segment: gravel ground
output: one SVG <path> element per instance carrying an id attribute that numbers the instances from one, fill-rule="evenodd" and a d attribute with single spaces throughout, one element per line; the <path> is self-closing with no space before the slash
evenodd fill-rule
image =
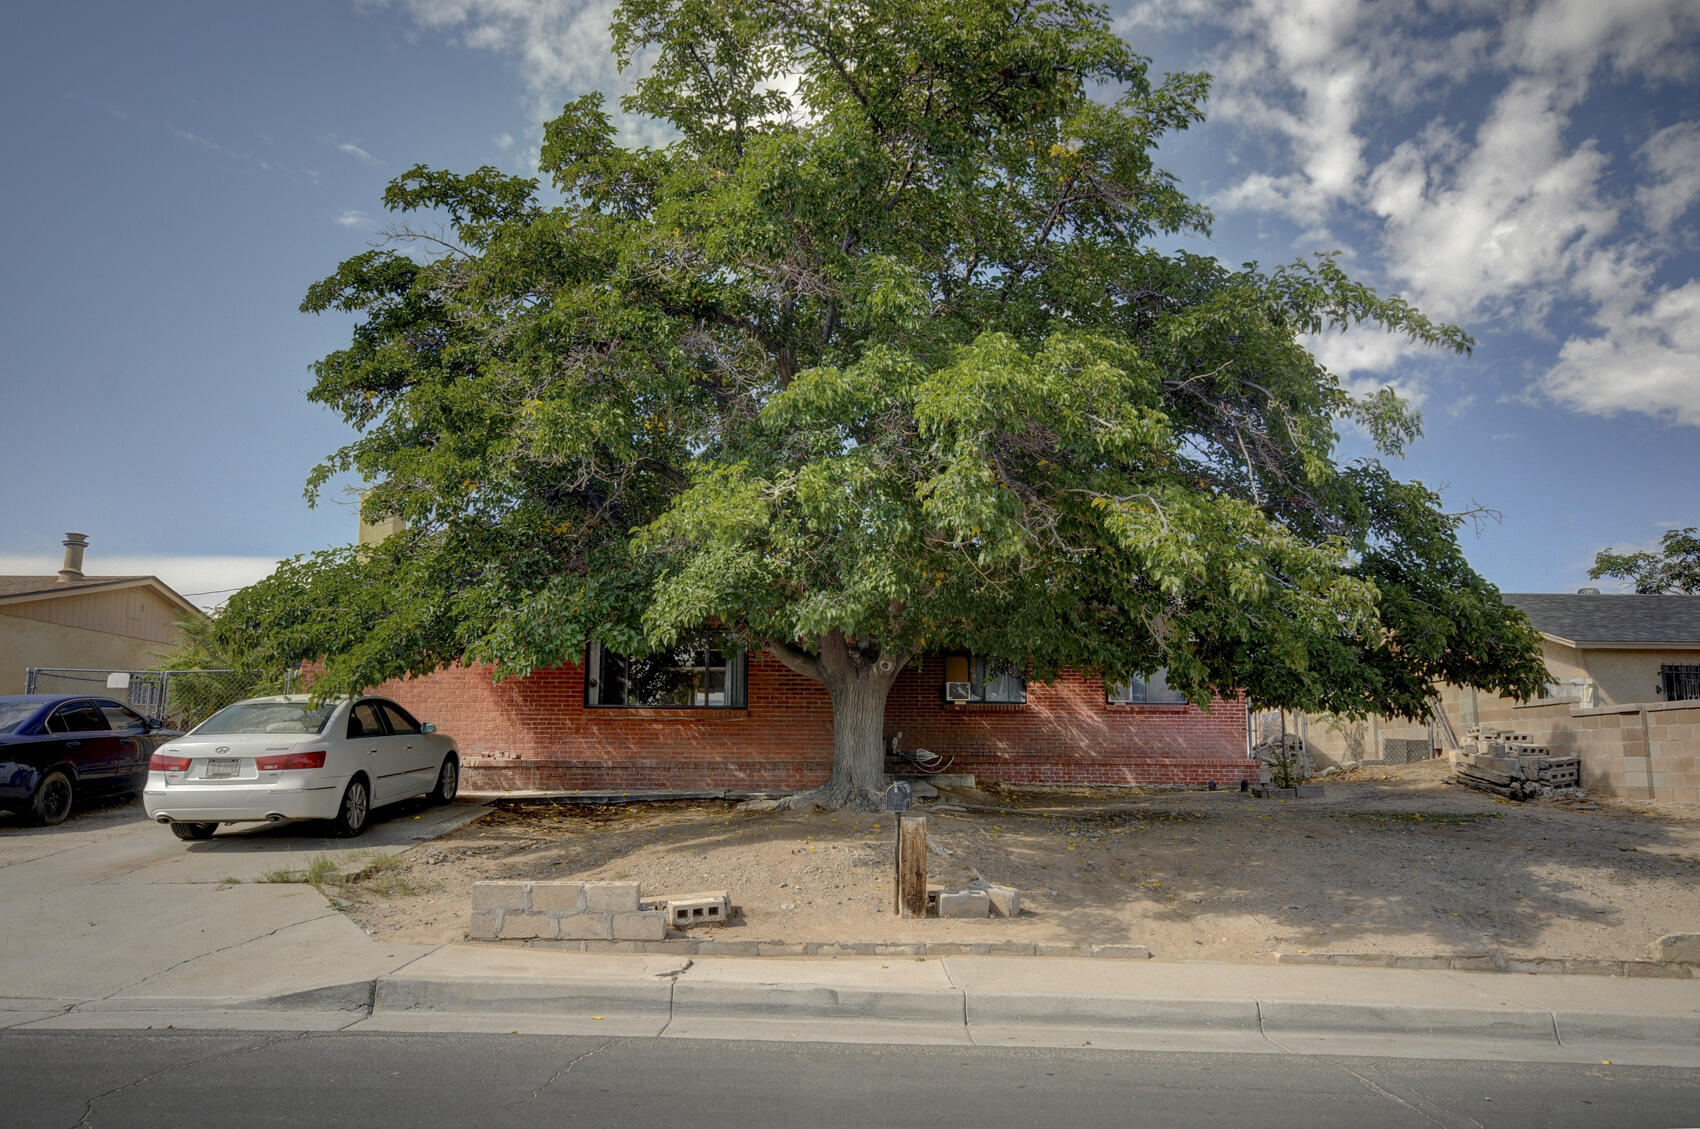
<path id="1" fill-rule="evenodd" d="M 946 790 L 929 814 L 929 881 L 951 885 L 978 878 L 1019 888 L 1023 912 L 1009 920 L 899 919 L 892 911 L 893 819 L 838 813 L 753 812 L 715 801 L 596 807 L 512 802 L 452 835 L 380 862 L 365 879 L 342 887 L 337 897 L 361 925 L 384 941 L 445 942 L 464 940 L 473 882 L 492 880 L 637 880 L 647 896 L 726 890 L 735 908 L 733 922 L 694 931 L 731 940 L 826 941 L 1012 941 L 1147 945 L 1157 959 L 1266 963 L 1283 951 L 1638 960 L 1663 933 L 1700 931 L 1700 809 L 1600 801 L 1511 802 L 1446 783 L 1444 761 L 1364 769 L 1326 781 L 1322 799 L 1259 799 L 1237 792 L 1134 793 L 1076 790 Z"/>

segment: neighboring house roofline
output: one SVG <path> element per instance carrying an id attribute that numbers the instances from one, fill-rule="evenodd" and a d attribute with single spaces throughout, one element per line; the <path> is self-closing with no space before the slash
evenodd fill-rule
<path id="1" fill-rule="evenodd" d="M 184 613 L 186 618 L 206 618 L 207 613 L 154 576 L 108 577 L 91 577 L 73 581 L 64 581 L 55 576 L 0 576 L 0 609 L 15 605 L 57 599 L 98 592 L 108 592 L 134 588 L 148 588 Z"/>
<path id="2" fill-rule="evenodd" d="M 1653 650 L 1694 649 L 1700 646 L 1700 641 L 1692 639 L 1677 639 L 1658 641 L 1636 640 L 1632 641 L 1614 640 L 1596 640 L 1578 641 L 1565 638 L 1548 632 L 1540 632 L 1543 638 L 1551 642 L 1578 650 Z"/>
<path id="3" fill-rule="evenodd" d="M 1524 612 L 1537 632 L 1553 642 L 1577 649 L 1619 649 L 1700 648 L 1700 596 L 1660 594 L 1502 593 L 1502 600 Z"/>

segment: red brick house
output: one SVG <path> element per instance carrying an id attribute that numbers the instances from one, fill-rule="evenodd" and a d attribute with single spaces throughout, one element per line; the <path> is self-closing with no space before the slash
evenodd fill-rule
<path id="1" fill-rule="evenodd" d="M 701 650 L 634 663 L 592 647 L 585 662 L 494 684 L 487 669 L 454 668 L 380 689 L 457 738 L 469 789 L 697 789 L 800 790 L 825 782 L 832 761 L 832 711 L 825 689 L 760 653 L 741 659 Z M 1003 783 L 1202 786 L 1211 780 L 1230 788 L 1257 776 L 1258 763 L 1248 758 L 1244 698 L 1215 700 L 1208 712 L 1173 698 L 1160 678 L 1107 689 L 1104 680 L 1066 674 L 1053 683 L 1030 683 L 959 656 L 928 655 L 900 674 L 887 703 L 885 734 L 901 731 L 904 748 L 922 747 L 953 758 L 952 770 Z"/>

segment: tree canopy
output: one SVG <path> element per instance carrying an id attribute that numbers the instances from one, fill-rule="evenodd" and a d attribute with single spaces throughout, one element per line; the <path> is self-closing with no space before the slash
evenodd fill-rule
<path id="1" fill-rule="evenodd" d="M 452 662 L 491 662 L 500 676 L 581 660 L 588 640 L 635 654 L 713 633 L 765 652 L 825 685 L 835 704 L 837 754 L 829 802 L 862 803 L 879 779 L 879 718 L 895 672 L 919 653 L 958 648 L 1019 665 L 1041 680 L 1066 668 L 1122 676 L 1159 669 L 1196 700 L 1243 691 L 1256 703 L 1346 714 L 1423 714 L 1437 678 L 1525 697 L 1544 679 L 1532 629 L 1466 561 L 1436 494 L 1372 461 L 1341 462 L 1336 425 L 1350 419 L 1392 455 L 1418 433 L 1418 417 L 1390 392 L 1356 399 L 1304 349 L 1301 337 L 1366 325 L 1447 350 L 1468 351 L 1470 338 L 1352 280 L 1330 255 L 1268 269 L 1166 248 L 1208 231 L 1210 218 L 1155 161 L 1159 140 L 1201 121 L 1207 75 L 1154 76 L 1096 6 L 1072 0 L 625 0 L 612 25 L 619 62 L 650 61 L 622 109 L 664 124 L 672 142 L 631 146 L 597 94 L 571 101 L 546 129 L 539 168 L 559 197 L 546 202 L 537 181 L 486 168 L 463 174 L 416 166 L 392 182 L 383 201 L 403 222 L 392 245 L 354 255 L 307 292 L 303 311 L 354 315 L 350 344 L 316 362 L 311 398 L 340 412 L 359 434 L 313 472 L 310 495 L 347 472 L 369 484 L 364 516 L 403 518 L 407 531 L 377 546 L 301 557 L 230 601 L 218 630 L 276 662 L 321 658 L 326 688 L 349 689 Z"/>
<path id="2" fill-rule="evenodd" d="M 1632 581 L 1637 594 L 1700 594 L 1700 529 L 1692 526 L 1668 530 L 1661 538 L 1661 552 L 1618 553 L 1606 548 L 1599 552 L 1589 573 L 1590 578 L 1614 577 Z"/>

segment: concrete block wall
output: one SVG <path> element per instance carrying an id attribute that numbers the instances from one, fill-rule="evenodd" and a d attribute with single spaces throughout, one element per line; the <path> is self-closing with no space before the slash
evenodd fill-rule
<path id="1" fill-rule="evenodd" d="M 451 668 L 377 688 L 457 739 L 466 789 L 681 789 L 798 790 L 825 782 L 832 760 L 832 712 L 825 689 L 760 653 L 749 657 L 747 709 L 587 709 L 582 666 L 570 665 L 494 684 L 486 668 Z M 1207 712 L 1190 705 L 1129 706 L 1107 703 L 1102 680 L 1068 673 L 1050 684 L 1030 683 L 1026 704 L 952 706 L 943 700 L 943 657 L 929 655 L 902 672 L 887 704 L 886 734 L 902 730 L 904 748 L 921 746 L 956 759 L 952 771 L 975 774 L 978 779 L 1018 784 L 1201 785 L 1213 779 L 1227 788 L 1257 777 L 1257 765 L 1245 756 L 1246 705 L 1240 697 L 1215 701 Z"/>
<path id="2" fill-rule="evenodd" d="M 665 909 L 641 909 L 638 882 L 498 882 L 475 884 L 472 893 L 472 911 L 468 934 L 470 940 L 508 940 L 513 939 L 658 941 L 667 938 L 669 916 Z"/>
<path id="3" fill-rule="evenodd" d="M 1535 744 L 1548 746 L 1554 756 L 1578 756 L 1581 761 L 1581 786 L 1590 791 L 1626 799 L 1681 803 L 1700 803 L 1700 702 L 1653 703 L 1577 709 L 1565 703 L 1545 702 L 1516 707 L 1499 726 L 1529 733 Z"/>

